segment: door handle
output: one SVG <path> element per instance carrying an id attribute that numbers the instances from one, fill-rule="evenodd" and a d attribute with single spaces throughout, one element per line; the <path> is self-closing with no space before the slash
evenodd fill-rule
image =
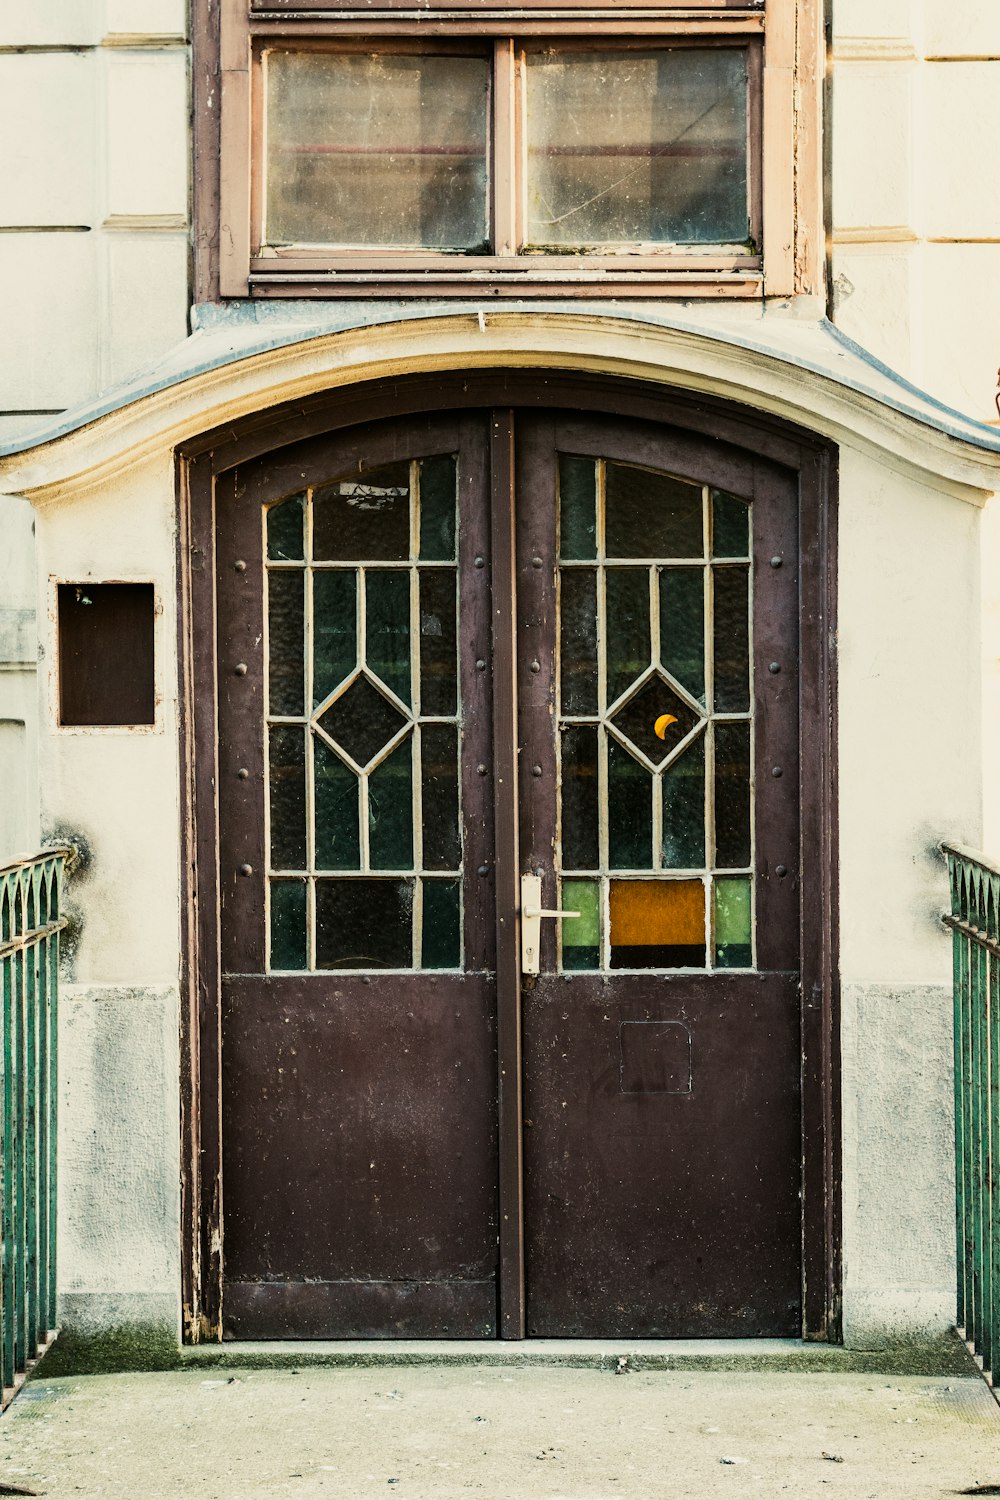
<path id="1" fill-rule="evenodd" d="M 522 975 L 537 975 L 539 971 L 540 921 L 542 917 L 560 920 L 579 917 L 580 912 L 563 909 L 546 909 L 541 906 L 541 877 L 534 875 L 522 875 L 520 891 L 521 903 L 521 965 Z"/>

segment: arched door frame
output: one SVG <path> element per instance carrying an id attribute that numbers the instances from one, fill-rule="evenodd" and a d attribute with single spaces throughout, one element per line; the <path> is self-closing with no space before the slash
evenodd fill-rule
<path id="1" fill-rule="evenodd" d="M 177 452 L 180 722 L 183 855 L 181 1060 L 183 1325 L 186 1342 L 220 1338 L 222 1218 L 215 734 L 214 707 L 207 694 L 195 692 L 194 661 L 213 660 L 216 648 L 213 550 L 214 498 L 216 479 L 238 465 L 297 442 L 388 417 L 461 409 L 562 409 L 643 420 L 714 440 L 793 471 L 798 477 L 800 534 L 801 745 L 802 847 L 811 853 L 803 865 L 801 898 L 802 1188 L 803 1338 L 836 1342 L 840 1339 L 841 1219 L 836 703 L 836 447 L 825 439 L 753 408 L 627 378 L 524 368 L 512 370 L 446 371 L 366 382 L 260 412 L 186 442 Z"/>

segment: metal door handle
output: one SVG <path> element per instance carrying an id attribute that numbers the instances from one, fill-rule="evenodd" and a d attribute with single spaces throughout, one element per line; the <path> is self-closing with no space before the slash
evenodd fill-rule
<path id="1" fill-rule="evenodd" d="M 535 975 L 539 973 L 540 919 L 544 917 L 561 920 L 579 917 L 580 912 L 563 909 L 546 909 L 541 907 L 541 878 L 534 875 L 521 875 L 521 966 L 523 975 Z"/>

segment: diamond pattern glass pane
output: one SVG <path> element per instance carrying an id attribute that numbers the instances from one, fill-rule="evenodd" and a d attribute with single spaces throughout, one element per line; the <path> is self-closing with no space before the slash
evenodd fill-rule
<path id="1" fill-rule="evenodd" d="M 656 673 L 614 714 L 611 722 L 655 767 L 660 765 L 701 720 L 699 716 L 678 695 L 663 676 Z"/>
<path id="2" fill-rule="evenodd" d="M 408 721 L 366 677 L 358 677 L 330 706 L 318 719 L 319 726 L 363 769 L 379 754 Z"/>

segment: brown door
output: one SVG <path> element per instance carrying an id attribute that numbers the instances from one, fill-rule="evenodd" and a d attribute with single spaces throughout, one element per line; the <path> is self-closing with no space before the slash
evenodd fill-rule
<path id="1" fill-rule="evenodd" d="M 233 473 L 218 489 L 217 549 L 222 1035 L 223 1326 L 226 1337 L 787 1335 L 801 1330 L 798 935 L 797 522 L 792 479 L 719 444 L 673 436 L 647 424 L 491 413 L 384 422 L 298 447 Z M 538 921 L 537 963 L 519 947 L 520 876 L 540 876 L 541 905 L 580 915 Z"/>

